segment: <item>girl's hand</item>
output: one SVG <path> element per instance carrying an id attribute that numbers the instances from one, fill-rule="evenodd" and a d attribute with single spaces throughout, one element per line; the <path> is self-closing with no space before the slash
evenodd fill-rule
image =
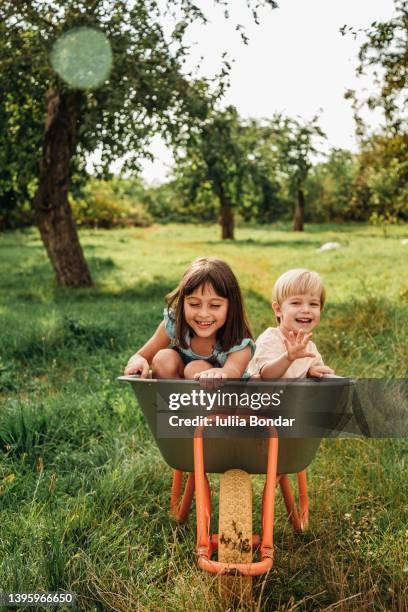
<path id="1" fill-rule="evenodd" d="M 227 378 L 227 374 L 220 368 L 211 368 L 198 373 L 194 375 L 194 379 L 199 381 L 201 386 L 205 388 L 212 389 L 216 389 L 221 387 L 224 383 Z"/>
<path id="2" fill-rule="evenodd" d="M 140 354 L 137 353 L 130 358 L 124 371 L 124 375 L 132 375 L 139 374 L 141 378 L 147 378 L 149 374 L 149 364 L 147 360 Z"/>
<path id="3" fill-rule="evenodd" d="M 307 350 L 307 345 L 313 333 L 307 333 L 300 329 L 296 337 L 293 331 L 289 332 L 289 338 L 284 337 L 283 340 L 287 353 L 287 357 L 291 362 L 297 359 L 307 357 L 315 357 L 316 355 L 312 353 Z"/>
<path id="4" fill-rule="evenodd" d="M 308 372 L 308 376 L 310 377 L 317 378 L 321 378 L 325 376 L 328 376 L 336 374 L 335 373 L 333 369 L 327 366 L 323 365 L 315 365 L 310 368 Z"/>

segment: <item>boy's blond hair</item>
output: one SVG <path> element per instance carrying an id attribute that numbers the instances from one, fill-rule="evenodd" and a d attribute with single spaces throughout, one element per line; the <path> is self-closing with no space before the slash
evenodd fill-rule
<path id="1" fill-rule="evenodd" d="M 277 302 L 280 306 L 284 300 L 293 295 L 311 294 L 319 297 L 322 311 L 324 306 L 326 296 L 324 286 L 321 278 L 316 272 L 305 269 L 292 269 L 282 274 L 275 283 L 272 292 L 272 302 Z"/>

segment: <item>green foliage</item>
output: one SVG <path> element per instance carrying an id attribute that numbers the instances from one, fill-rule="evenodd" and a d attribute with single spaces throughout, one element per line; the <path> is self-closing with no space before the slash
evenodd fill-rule
<path id="1" fill-rule="evenodd" d="M 353 193 L 355 189 L 355 182 L 358 171 L 357 157 L 349 151 L 341 149 L 332 149 L 329 154 L 327 160 L 319 163 L 312 167 L 306 181 L 305 186 L 307 196 L 306 221 L 342 221 L 353 218 Z"/>
<path id="2" fill-rule="evenodd" d="M 357 213 L 353 218 L 360 219 L 369 219 L 372 215 L 381 216 L 385 219 L 408 220 L 408 135 L 385 136 L 380 134 L 372 137 L 363 143 L 362 150 L 358 157 L 358 170 L 354 185 L 352 200 L 352 207 Z"/>
<path id="3" fill-rule="evenodd" d="M 283 216 L 288 210 L 287 184 L 289 175 L 293 176 L 293 171 L 286 174 L 282 167 L 287 151 L 283 151 L 284 146 L 291 137 L 294 143 L 296 138 L 292 131 L 295 125 L 286 119 L 285 133 L 281 125 L 277 126 L 278 118 L 271 122 L 262 122 L 255 120 L 242 120 L 234 107 L 229 107 L 223 111 L 214 112 L 202 126 L 200 130 L 195 130 L 179 152 L 176 169 L 176 182 L 186 207 L 191 203 L 203 212 L 208 208 L 213 215 L 215 197 L 218 201 L 220 208 L 225 207 L 238 211 L 244 220 L 255 219 L 262 222 L 271 222 Z"/>
<path id="4" fill-rule="evenodd" d="M 81 197 L 72 201 L 71 205 L 76 223 L 80 226 L 85 226 L 109 228 L 130 225 L 145 227 L 151 224 L 153 220 L 141 198 L 145 195 L 142 183 L 132 183 L 117 179 L 113 179 L 109 182 L 95 179 L 91 179 L 87 186 L 83 189 Z"/>
<path id="5" fill-rule="evenodd" d="M 291 212 L 291 203 L 287 187 L 288 183 L 280 168 L 278 152 L 271 127 L 271 122 L 251 119 L 245 122 L 245 137 L 249 151 L 248 158 L 250 163 L 249 172 L 251 180 L 248 184 L 247 192 L 241 203 L 240 213 L 245 221 L 253 219 L 261 223 L 270 223 L 281 218 L 286 218 Z"/>
<path id="6" fill-rule="evenodd" d="M 145 199 L 149 212 L 155 220 L 161 223 L 170 223 L 174 222 L 183 223 L 190 223 L 215 222 L 217 218 L 218 208 L 218 203 L 213 193 L 207 184 L 203 184 L 202 188 L 198 190 L 194 201 L 180 195 L 183 191 L 185 184 L 182 178 L 183 187 L 177 179 L 172 179 L 167 182 L 146 189 Z"/>
<path id="7" fill-rule="evenodd" d="M 373 22 L 370 28 L 363 30 L 364 39 L 359 52 L 359 64 L 357 68 L 357 76 L 369 75 L 377 86 L 377 91 L 362 99 L 355 90 L 347 90 L 346 98 L 352 100 L 358 131 L 362 136 L 366 130 L 360 114 L 361 108 L 366 105 L 371 109 L 379 108 L 383 109 L 387 125 L 395 132 L 406 131 L 408 92 L 408 64 L 407 60 L 408 48 L 408 12 L 405 0 L 394 0 L 395 14 L 391 20 L 386 22 Z M 344 26 L 341 30 L 343 35 L 350 31 L 355 37 L 362 31 L 357 31 L 352 27 Z"/>
<path id="8" fill-rule="evenodd" d="M 312 165 L 311 156 L 317 154 L 316 143 L 316 138 L 325 138 L 325 135 L 318 124 L 318 116 L 315 116 L 311 121 L 303 122 L 293 118 L 285 117 L 282 114 L 276 113 L 270 123 L 270 142 L 275 151 L 276 159 L 282 172 L 288 180 L 290 191 L 296 196 L 299 188 L 303 188 L 307 177 Z"/>
<path id="9" fill-rule="evenodd" d="M 185 145 L 178 153 L 176 170 L 181 191 L 187 201 L 195 201 L 201 197 L 203 192 L 211 190 L 219 201 L 221 206 L 236 208 L 241 203 L 245 187 L 245 181 L 248 177 L 250 165 L 248 158 L 250 151 L 244 135 L 245 131 L 235 107 L 231 106 L 224 110 L 212 113 L 202 125 L 188 136 Z"/>
<path id="10" fill-rule="evenodd" d="M 287 125 L 283 131 L 279 131 L 280 117 L 277 122 L 240 121 L 236 135 L 241 147 L 238 151 L 248 156 L 239 198 L 234 199 L 240 220 L 267 223 L 291 217 L 295 186 L 300 180 L 304 181 L 307 205 L 306 222 L 319 222 L 370 221 L 383 227 L 407 219 L 408 149 L 407 137 L 403 135 L 391 136 L 377 134 L 361 143 L 361 151 L 355 154 L 343 149 L 332 149 L 325 160 L 310 167 L 306 157 L 297 164 L 296 155 L 288 157 L 294 162 L 282 161 L 295 140 Z M 98 227 L 109 227 L 131 224 L 144 226 L 154 220 L 161 223 L 216 222 L 219 210 L 219 203 L 211 182 L 203 170 L 203 160 L 197 162 L 198 151 L 196 151 L 178 165 L 178 177 L 163 184 L 147 188 L 137 179 L 112 179 L 108 181 L 91 180 L 86 187 L 77 190 L 78 195 L 72 203 L 75 217 L 80 224 Z M 237 179 L 232 173 L 233 164 L 230 169 L 232 178 L 231 191 Z M 225 168 L 225 182 L 231 180 Z M 308 172 L 300 177 L 302 170 Z"/>
<path id="11" fill-rule="evenodd" d="M 401 134 L 393 136 L 376 134 L 361 143 L 361 151 L 355 155 L 345 150 L 332 149 L 326 161 L 315 165 L 311 170 L 306 183 L 308 205 L 306 213 L 308 221 L 369 221 L 385 226 L 408 219 L 408 194 L 407 190 L 408 180 L 408 140 L 406 135 Z"/>
<path id="12" fill-rule="evenodd" d="M 25 115 L 33 105 L 19 92 L 19 98 L 15 101 L 9 96 L 3 96 L 0 102 L 0 132 L 2 136 L 0 140 L 0 231 L 28 225 L 34 221 L 30 205 L 30 201 L 35 191 L 37 183 L 35 176 L 37 169 L 37 157 L 35 152 L 39 150 L 39 134 L 37 140 L 33 142 L 34 121 L 27 118 L 27 125 L 20 125 Z"/>

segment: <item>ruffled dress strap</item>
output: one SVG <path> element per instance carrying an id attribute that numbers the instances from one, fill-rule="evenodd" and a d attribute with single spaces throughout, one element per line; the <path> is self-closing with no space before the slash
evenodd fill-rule
<path id="1" fill-rule="evenodd" d="M 236 352 L 243 349 L 248 346 L 250 347 L 251 351 L 251 358 L 252 358 L 255 352 L 256 346 L 254 341 L 250 338 L 244 338 L 239 345 L 235 345 L 226 351 L 227 354 L 231 353 Z"/>
<path id="2" fill-rule="evenodd" d="M 164 322 L 165 331 L 172 343 L 174 343 L 176 339 L 175 324 L 174 312 L 173 311 L 166 308 L 165 308 L 163 312 Z"/>

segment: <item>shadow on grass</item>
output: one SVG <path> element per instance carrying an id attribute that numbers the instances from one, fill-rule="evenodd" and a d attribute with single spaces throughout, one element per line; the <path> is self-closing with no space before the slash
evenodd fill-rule
<path id="1" fill-rule="evenodd" d="M 60 289 L 56 286 L 51 264 L 48 260 L 40 263 L 33 264 L 27 263 L 28 258 L 25 258 L 26 262 L 24 266 L 20 264 L 13 274 L 3 276 L 0 281 L 0 287 L 4 289 L 21 291 L 19 298 L 31 301 L 35 301 L 38 295 L 38 286 L 43 285 L 48 291 L 53 289 L 57 296 Z M 90 256 L 87 260 L 92 276 L 98 281 L 103 280 L 116 269 L 116 265 L 113 259 L 109 257 L 100 257 Z M 36 285 L 32 288 L 26 287 L 34 281 Z M 75 289 L 68 292 L 72 295 L 79 290 Z M 35 246 L 28 246 L 27 249 L 38 248 Z"/>
<path id="2" fill-rule="evenodd" d="M 129 301 L 133 301 L 137 300 L 145 302 L 161 301 L 164 307 L 164 297 L 173 290 L 177 284 L 176 280 L 172 282 L 168 278 L 162 277 L 156 277 L 151 281 L 140 281 L 133 286 L 115 289 L 95 286 L 90 288 L 78 289 L 69 289 L 56 287 L 54 291 L 55 299 L 55 303 L 65 303 L 68 299 L 71 303 L 80 302 L 87 302 L 91 297 L 94 302 L 99 299 L 102 301 L 107 299 Z"/>
<path id="3" fill-rule="evenodd" d="M 172 281 L 165 277 L 157 276 L 151 281 L 142 281 L 136 284 L 132 287 L 126 287 L 122 289 L 112 290 L 102 288 L 97 294 L 101 297 L 110 297 L 116 299 L 122 299 L 127 301 L 136 300 L 140 300 L 144 302 L 160 301 L 165 306 L 165 296 L 173 290 L 177 285 L 177 280 Z"/>
<path id="4" fill-rule="evenodd" d="M 0 288 L 4 290 L 13 290 L 20 291 L 27 288 L 27 284 L 34 280 L 36 285 L 47 284 L 53 283 L 51 266 L 49 262 L 45 261 L 44 263 L 33 265 L 28 264 L 23 268 L 19 266 L 17 270 L 13 270 L 13 274 L 3 275 L 0 280 Z"/>
<path id="5" fill-rule="evenodd" d="M 140 281 L 133 286 L 115 289 L 98 285 L 98 281 L 109 275 L 116 266 L 112 260 L 103 258 L 95 264 L 91 270 L 96 281 L 94 286 L 87 288 L 66 288 L 50 285 L 49 278 L 45 279 L 45 273 L 42 278 L 37 277 L 39 282 L 32 288 L 22 290 L 23 279 L 16 278 L 1 285 L 4 289 L 21 289 L 18 293 L 18 299 L 29 302 L 42 302 L 46 301 L 55 303 L 56 305 L 81 303 L 90 301 L 94 304 L 99 301 L 103 302 L 108 300 L 139 301 L 147 302 L 160 301 L 164 304 L 164 297 L 173 290 L 177 284 L 177 280 L 172 281 L 164 277 L 156 277 L 151 281 Z M 34 278 L 35 272 L 22 275 L 25 282 L 29 276 Z"/>

